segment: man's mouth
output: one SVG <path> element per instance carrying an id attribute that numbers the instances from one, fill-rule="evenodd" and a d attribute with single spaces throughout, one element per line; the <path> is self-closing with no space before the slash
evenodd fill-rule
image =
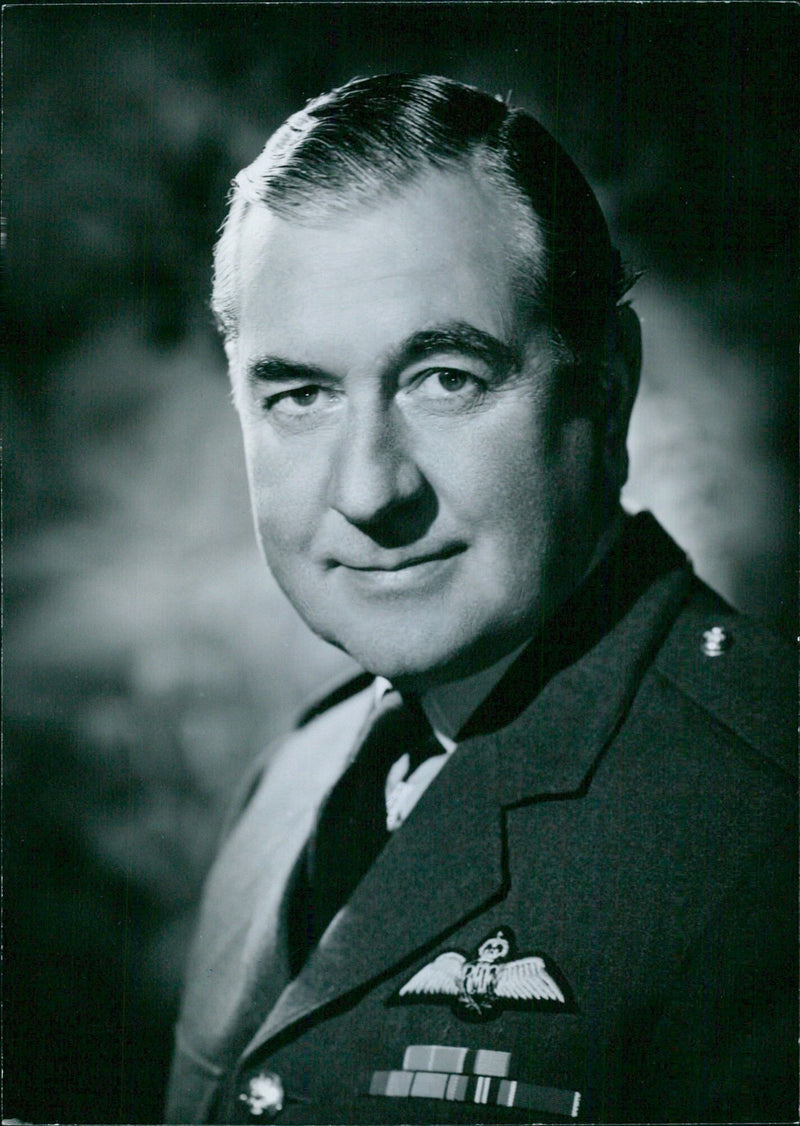
<path id="1" fill-rule="evenodd" d="M 453 544 L 440 549 L 412 554 L 388 553 L 372 558 L 354 558 L 338 559 L 332 563 L 350 582 L 367 591 L 392 593 L 415 589 L 438 581 L 450 571 L 454 559 L 467 549 L 465 544 Z"/>
<path id="2" fill-rule="evenodd" d="M 388 574 L 447 560 L 467 549 L 465 544 L 457 543 L 439 549 L 411 555 L 402 555 L 398 553 L 388 553 L 370 558 L 339 558 L 331 561 L 331 566 L 339 566 L 355 572 Z"/>

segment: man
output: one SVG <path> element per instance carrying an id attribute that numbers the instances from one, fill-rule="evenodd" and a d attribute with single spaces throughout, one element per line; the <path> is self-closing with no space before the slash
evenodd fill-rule
<path id="1" fill-rule="evenodd" d="M 617 503 L 626 472 L 625 437 L 639 370 L 638 321 L 621 299 L 626 285 L 595 198 L 571 160 L 530 116 L 472 89 L 439 78 L 394 76 L 356 80 L 292 116 L 236 181 L 216 256 L 214 303 L 225 339 L 259 542 L 276 579 L 314 631 L 352 655 L 369 673 L 322 700 L 255 773 L 208 885 L 180 1018 L 168 1110 L 170 1121 L 390 1122 L 783 1120 L 794 1117 L 793 812 L 790 662 L 781 644 L 738 616 L 693 576 L 686 560 L 650 517 L 624 518 Z"/>

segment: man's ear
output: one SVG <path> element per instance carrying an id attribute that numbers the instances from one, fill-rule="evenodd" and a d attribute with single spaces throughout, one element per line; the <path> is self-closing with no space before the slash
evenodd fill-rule
<path id="1" fill-rule="evenodd" d="M 615 309 L 615 325 L 613 350 L 609 360 L 605 410 L 605 440 L 604 451 L 607 482 L 616 491 L 621 490 L 627 478 L 628 462 L 626 442 L 631 413 L 638 390 L 642 359 L 642 342 L 639 318 L 630 305 L 624 304 Z"/>

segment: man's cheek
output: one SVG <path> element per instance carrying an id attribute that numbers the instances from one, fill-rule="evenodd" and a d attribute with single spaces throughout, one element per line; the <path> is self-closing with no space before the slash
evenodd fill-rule
<path id="1" fill-rule="evenodd" d="M 274 570 L 300 551 L 299 530 L 292 520 L 289 513 L 277 512 L 273 505 L 259 521 L 260 538 L 267 561 Z"/>

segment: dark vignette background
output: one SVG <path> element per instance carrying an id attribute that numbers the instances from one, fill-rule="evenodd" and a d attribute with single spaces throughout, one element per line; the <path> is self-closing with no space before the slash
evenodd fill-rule
<path id="1" fill-rule="evenodd" d="M 797 9 L 784 4 L 432 4 L 12 6 L 4 12 L 5 389 L 4 1114 L 39 1122 L 157 1122 L 186 943 L 199 890 L 234 780 L 263 742 L 283 730 L 299 701 L 345 662 L 312 639 L 283 602 L 252 546 L 235 422 L 207 306 L 210 249 L 231 175 L 257 152 L 270 130 L 305 99 L 357 73 L 404 69 L 436 71 L 507 94 L 536 112 L 574 155 L 596 187 L 626 258 L 647 271 L 634 292 L 645 330 L 645 378 L 631 433 L 629 508 L 652 507 L 710 580 L 736 604 L 787 630 L 794 629 L 797 297 Z"/>

